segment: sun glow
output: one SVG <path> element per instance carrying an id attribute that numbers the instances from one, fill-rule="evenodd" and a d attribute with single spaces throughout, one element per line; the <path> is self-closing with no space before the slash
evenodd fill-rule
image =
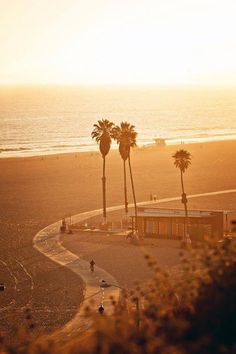
<path id="1" fill-rule="evenodd" d="M 234 0 L 217 1 L 207 0 L 146 0 L 122 0 L 118 1 L 94 0 L 80 1 L 76 0 L 42 1 L 13 0 L 8 2 L 3 0 L 4 18 L 0 24 L 1 55 L 0 60 L 0 83 L 50 83 L 73 84 L 223 84 L 236 85 L 236 55 L 235 22 L 236 4 Z"/>

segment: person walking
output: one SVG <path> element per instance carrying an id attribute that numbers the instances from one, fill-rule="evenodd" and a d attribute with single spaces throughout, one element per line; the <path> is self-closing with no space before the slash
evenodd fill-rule
<path id="1" fill-rule="evenodd" d="M 94 272 L 95 261 L 92 259 L 90 262 L 90 268 L 91 272 Z"/>
<path id="2" fill-rule="evenodd" d="M 103 314 L 105 310 L 103 305 L 101 303 L 98 308 L 98 313 L 102 315 L 103 315 Z"/>

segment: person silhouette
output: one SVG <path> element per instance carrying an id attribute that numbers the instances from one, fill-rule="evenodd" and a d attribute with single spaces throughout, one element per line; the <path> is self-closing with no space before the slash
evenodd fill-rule
<path id="1" fill-rule="evenodd" d="M 90 262 L 90 268 L 91 272 L 94 272 L 95 261 L 92 259 Z"/>
<path id="2" fill-rule="evenodd" d="M 103 305 L 101 303 L 98 308 L 99 315 L 100 313 L 102 315 L 103 314 L 105 310 Z"/>

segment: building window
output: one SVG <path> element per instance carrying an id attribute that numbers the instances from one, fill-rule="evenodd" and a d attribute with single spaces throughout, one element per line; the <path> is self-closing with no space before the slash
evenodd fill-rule
<path id="1" fill-rule="evenodd" d="M 175 239 L 182 239 L 184 235 L 184 224 L 182 223 L 177 223 L 173 222 L 172 225 L 172 238 Z"/>
<path id="2" fill-rule="evenodd" d="M 159 222 L 159 235 L 164 238 L 169 238 L 167 237 L 172 235 L 169 235 L 168 228 L 168 222 L 160 221 Z"/>
<path id="3" fill-rule="evenodd" d="M 146 223 L 146 233 L 152 235 L 158 235 L 158 222 L 153 220 L 147 220 Z"/>

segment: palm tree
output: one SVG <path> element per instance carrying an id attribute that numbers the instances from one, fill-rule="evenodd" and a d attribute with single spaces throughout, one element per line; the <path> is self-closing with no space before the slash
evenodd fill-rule
<path id="1" fill-rule="evenodd" d="M 103 219 L 105 225 L 106 223 L 106 178 L 105 174 L 106 160 L 106 156 L 109 152 L 111 144 L 112 130 L 114 125 L 115 124 L 106 119 L 101 119 L 103 120 L 98 120 L 97 124 L 93 125 L 94 129 L 91 134 L 92 138 L 98 143 L 99 143 L 99 148 L 102 155 L 103 161 L 103 170 L 102 181 L 103 201 Z"/>
<path id="2" fill-rule="evenodd" d="M 184 229 L 184 236 L 186 240 L 186 232 L 188 235 L 188 218 L 187 199 L 186 194 L 184 188 L 183 175 L 191 163 L 191 158 L 192 158 L 191 154 L 188 151 L 181 149 L 177 151 L 176 152 L 172 157 L 174 158 L 174 165 L 178 168 L 180 169 L 181 180 L 182 196 L 182 201 L 181 201 L 184 205 L 185 212 Z"/>
<path id="3" fill-rule="evenodd" d="M 117 142 L 119 145 L 119 150 L 121 157 L 123 160 L 124 185 L 125 210 L 126 216 L 128 212 L 127 190 L 126 173 L 126 161 L 128 160 L 130 176 L 131 180 L 132 191 L 135 209 L 135 230 L 137 230 L 137 208 L 135 192 L 133 177 L 131 165 L 130 154 L 130 148 L 136 146 L 136 141 L 137 133 L 134 128 L 136 128 L 134 126 L 127 122 L 123 122 L 118 126 L 114 127 L 113 132 L 113 137 Z"/>

